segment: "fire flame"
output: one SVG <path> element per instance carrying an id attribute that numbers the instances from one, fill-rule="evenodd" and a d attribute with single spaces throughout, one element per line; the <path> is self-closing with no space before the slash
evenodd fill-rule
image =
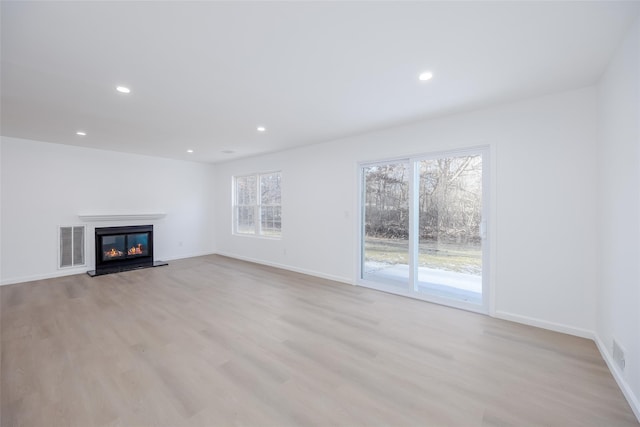
<path id="1" fill-rule="evenodd" d="M 112 258 L 121 257 L 124 255 L 123 252 L 118 250 L 114 248 L 112 248 L 109 250 L 104 252 L 105 259 L 106 258 Z M 127 252 L 128 255 L 140 255 L 144 254 L 142 244 L 137 244 L 137 245 L 130 248 Z"/>
<path id="2" fill-rule="evenodd" d="M 114 248 L 113 248 L 110 250 L 105 252 L 105 257 L 110 257 L 110 258 L 122 256 L 123 254 L 122 252 L 117 250 Z"/>
<path id="3" fill-rule="evenodd" d="M 131 247 L 128 251 L 128 255 L 134 255 L 141 254 L 143 253 L 141 244 L 136 245 L 138 246 Z"/>

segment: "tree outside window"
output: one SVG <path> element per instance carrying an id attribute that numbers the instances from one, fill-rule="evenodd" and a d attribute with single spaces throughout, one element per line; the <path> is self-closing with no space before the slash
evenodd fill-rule
<path id="1" fill-rule="evenodd" d="M 281 215 L 281 172 L 268 172 L 234 177 L 235 198 L 234 203 L 234 230 L 235 234 L 252 235 L 257 235 L 269 237 L 280 237 L 282 224 Z"/>

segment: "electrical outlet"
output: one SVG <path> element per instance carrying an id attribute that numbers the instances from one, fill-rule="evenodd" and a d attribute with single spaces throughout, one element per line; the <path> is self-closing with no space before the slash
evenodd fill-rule
<path id="1" fill-rule="evenodd" d="M 613 343 L 613 351 L 612 353 L 613 359 L 618 366 L 621 370 L 624 370 L 625 366 L 625 354 L 624 350 L 618 343 L 614 338 Z"/>

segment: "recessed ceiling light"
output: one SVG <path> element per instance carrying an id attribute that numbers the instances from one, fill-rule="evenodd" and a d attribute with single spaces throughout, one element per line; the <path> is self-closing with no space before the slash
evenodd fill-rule
<path id="1" fill-rule="evenodd" d="M 188 148 L 187 153 L 192 153 L 195 151 L 191 149 L 189 149 Z"/>
<path id="2" fill-rule="evenodd" d="M 430 80 L 433 76 L 432 72 L 427 71 L 422 73 L 419 76 L 419 80 L 421 81 L 425 81 Z"/>
<path id="3" fill-rule="evenodd" d="M 258 132 L 265 132 L 266 130 L 266 128 L 262 126 L 258 126 L 257 129 Z"/>
<path id="4" fill-rule="evenodd" d="M 130 89 L 127 87 L 121 86 L 117 86 L 116 90 L 121 93 L 125 93 L 126 94 L 130 93 Z"/>
<path id="5" fill-rule="evenodd" d="M 82 131 L 78 131 L 77 130 L 76 135 L 81 136 L 86 136 L 86 132 Z"/>

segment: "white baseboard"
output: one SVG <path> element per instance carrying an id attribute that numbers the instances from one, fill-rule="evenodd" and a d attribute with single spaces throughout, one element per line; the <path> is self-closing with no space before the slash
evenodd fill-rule
<path id="1" fill-rule="evenodd" d="M 84 274 L 88 271 L 96 269 L 93 265 L 86 265 L 82 267 L 58 270 L 50 273 L 26 276 L 3 279 L 0 282 L 0 286 L 15 284 L 26 282 L 49 279 L 80 274 Z M 209 252 L 196 253 L 183 255 L 164 257 L 158 257 L 164 261 L 169 261 L 181 259 L 190 258 L 216 254 L 213 252 L 207 251 Z"/>
<path id="2" fill-rule="evenodd" d="M 626 399 L 639 422 L 640 422 L 640 401 L 624 378 L 618 367 L 615 363 L 606 345 L 602 341 L 596 333 L 594 340 L 605 362 Z"/>
<path id="3" fill-rule="evenodd" d="M 155 260 L 158 261 L 160 260 L 164 261 L 170 261 L 182 259 L 192 258 L 210 255 L 214 255 L 217 253 L 212 251 L 208 251 L 206 252 L 202 252 L 180 255 L 164 257 L 159 257 Z"/>
<path id="4" fill-rule="evenodd" d="M 540 328 L 571 335 L 594 340 L 595 336 L 595 332 L 584 329 L 547 321 L 536 318 L 500 311 L 496 311 L 493 317 Z"/>
<path id="5" fill-rule="evenodd" d="M 91 268 L 84 266 L 80 268 L 74 268 L 61 270 L 50 273 L 18 277 L 3 279 L 0 282 L 0 286 L 8 285 L 26 282 L 49 279 L 54 278 L 81 274 L 85 274 Z"/>
<path id="6" fill-rule="evenodd" d="M 631 407 L 636 418 L 640 421 L 640 404 L 638 399 L 615 365 L 608 351 L 594 331 L 530 317 L 502 311 L 495 311 L 493 317 L 540 328 L 571 335 L 592 340 L 595 342 L 610 371 Z M 313 271 L 265 261 L 229 253 L 219 252 L 216 254 L 255 263 L 297 272 L 340 282 L 349 284 L 353 284 L 353 281 L 346 278 L 339 277 Z"/>
<path id="7" fill-rule="evenodd" d="M 614 362 L 607 348 L 596 333 L 592 331 L 521 315 L 496 310 L 493 317 L 514 322 L 576 336 L 593 340 L 605 362 L 639 422 L 640 422 L 640 401 L 628 384 Z M 354 284 L 351 279 L 285 265 L 224 252 L 205 252 L 194 254 L 166 257 L 162 260 L 168 261 L 215 254 L 241 260 L 322 278 L 348 284 Z M 16 278 L 4 279 L 0 282 L 0 285 L 6 285 L 86 273 L 89 268 L 85 267 L 57 271 L 53 273 L 28 276 Z"/>
<path id="8" fill-rule="evenodd" d="M 217 255 L 223 256 L 240 260 L 273 267 L 317 277 L 330 280 L 353 285 L 353 280 L 346 278 L 327 274 L 311 270 L 304 269 L 282 264 L 252 258 L 230 253 L 222 252 L 216 252 Z"/>
<path id="9" fill-rule="evenodd" d="M 568 334 L 593 340 L 613 377 L 624 395 L 638 421 L 640 422 L 640 401 L 624 378 L 618 367 L 614 362 L 610 353 L 596 332 L 538 319 L 506 312 L 496 311 L 494 317 L 545 329 Z"/>

